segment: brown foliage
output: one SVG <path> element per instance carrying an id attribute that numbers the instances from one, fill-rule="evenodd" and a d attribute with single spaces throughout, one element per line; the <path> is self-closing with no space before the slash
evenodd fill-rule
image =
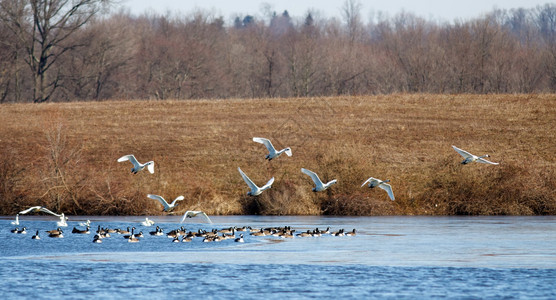
<path id="1" fill-rule="evenodd" d="M 316 215 L 469 214 L 502 214 L 509 215 L 556 214 L 555 136 L 556 112 L 556 95 L 460 95 L 396 94 L 389 96 L 231 100 L 174 101 L 120 101 L 37 105 L 21 104 L 3 105 L 0 111 L 0 152 L 2 156 L 0 213 L 11 214 L 31 205 L 44 205 L 64 213 L 85 214 L 136 215 L 163 213 L 160 204 L 146 197 L 148 193 L 158 194 L 170 200 L 182 194 L 186 197 L 175 210 L 176 215 L 193 208 L 215 214 Z M 248 189 L 237 171 L 239 165 L 258 185 L 275 176 L 274 186 L 256 198 L 246 196 Z M 460 165 L 461 158 L 450 146 L 455 145 L 478 155 L 488 153 L 500 166 L 478 164 Z M 255 135 L 270 138 L 276 148 L 292 147 L 293 157 L 282 156 L 269 162 L 264 159 L 267 151 L 263 145 L 251 141 Z M 155 175 L 144 171 L 135 175 L 130 173 L 131 164 L 115 162 L 124 154 L 134 154 L 140 161 L 155 160 Z M 314 171 L 324 180 L 338 179 L 338 183 L 325 192 L 313 193 L 311 179 L 299 171 L 302 167 Z M 391 202 L 383 190 L 360 187 L 369 176 L 390 180 L 397 200 Z"/>

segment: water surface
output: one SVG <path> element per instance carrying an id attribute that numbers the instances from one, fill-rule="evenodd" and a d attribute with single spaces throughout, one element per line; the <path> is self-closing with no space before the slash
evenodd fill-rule
<path id="1" fill-rule="evenodd" d="M 128 243 L 117 233 L 100 244 L 92 244 L 93 234 L 85 235 L 72 234 L 71 229 L 81 221 L 91 220 L 93 233 L 97 226 L 125 228 L 131 225 L 146 233 L 155 229 L 139 224 L 145 217 L 103 217 L 89 216 L 71 217 L 63 239 L 49 239 L 44 231 L 56 228 L 55 219 L 43 216 L 23 216 L 18 227 L 27 226 L 27 235 L 10 233 L 12 218 L 0 218 L 0 292 L 9 298 L 58 298 L 63 295 L 72 298 L 166 298 L 187 297 L 190 293 L 211 298 L 263 298 L 281 299 L 285 297 L 304 298 L 457 298 L 517 298 L 552 299 L 556 297 L 556 217 L 289 217 L 241 216 L 211 217 L 215 224 L 204 224 L 195 218 L 184 224 L 187 230 L 207 229 L 249 225 L 253 227 L 290 226 L 299 232 L 310 229 L 330 227 L 333 231 L 343 228 L 347 231 L 357 228 L 355 237 L 337 237 L 326 235 L 319 237 L 284 239 L 277 237 L 254 237 L 245 233 L 245 243 L 241 244 L 228 240 L 217 243 L 203 243 L 200 238 L 188 243 L 172 243 L 170 238 L 146 235 L 139 243 Z M 166 231 L 180 227 L 179 216 L 149 216 Z M 39 229 L 43 238 L 37 241 L 30 238 Z"/>

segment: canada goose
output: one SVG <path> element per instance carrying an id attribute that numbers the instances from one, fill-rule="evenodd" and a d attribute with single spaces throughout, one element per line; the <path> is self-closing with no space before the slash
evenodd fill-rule
<path id="1" fill-rule="evenodd" d="M 261 228 L 258 232 L 254 232 L 249 235 L 256 236 L 266 236 L 266 235 L 263 229 Z"/>
<path id="2" fill-rule="evenodd" d="M 42 206 L 35 206 L 19 212 L 19 214 L 26 214 L 32 212 L 44 212 L 55 216 L 60 218 L 60 221 L 57 222 L 57 225 L 61 227 L 66 227 L 68 218 L 66 217 L 65 217 L 64 213 L 60 214 L 57 214 L 53 212 Z"/>
<path id="3" fill-rule="evenodd" d="M 354 229 L 350 232 L 345 233 L 346 236 L 355 236 L 356 234 L 356 229 Z"/>
<path id="4" fill-rule="evenodd" d="M 63 232 L 60 227 L 56 228 L 58 229 L 46 231 L 47 233 L 52 234 L 58 234 L 63 233 Z"/>
<path id="5" fill-rule="evenodd" d="M 19 229 L 20 228 L 15 227 L 17 228 L 10 230 L 11 233 L 18 233 Z"/>
<path id="6" fill-rule="evenodd" d="M 102 243 L 102 240 L 101 236 L 97 235 L 95 235 L 92 242 L 95 243 Z"/>
<path id="7" fill-rule="evenodd" d="M 139 240 L 134 234 L 134 229 L 135 229 L 133 226 L 131 233 L 127 239 L 128 242 L 131 242 L 136 243 L 134 242 L 139 242 Z"/>
<path id="8" fill-rule="evenodd" d="M 32 240 L 33 239 L 39 240 L 40 238 L 39 234 L 39 230 L 37 230 L 35 235 L 32 236 Z"/>
<path id="9" fill-rule="evenodd" d="M 302 237 L 312 237 L 313 235 L 310 230 L 306 230 L 308 231 L 297 234 L 297 236 Z"/>
<path id="10" fill-rule="evenodd" d="M 342 236 L 346 235 L 344 233 L 344 229 L 340 229 L 340 230 L 331 234 L 334 236 Z"/>
<path id="11" fill-rule="evenodd" d="M 131 234 L 130 227 L 127 227 L 127 230 L 119 230 L 118 233 L 121 234 L 127 234 L 127 235 Z M 133 227 L 132 230 L 136 228 L 134 227 Z"/>
<path id="12" fill-rule="evenodd" d="M 179 237 L 180 236 L 175 236 L 172 241 L 174 243 L 179 243 L 180 242 Z"/>
<path id="13" fill-rule="evenodd" d="M 240 174 L 251 190 L 246 194 L 252 196 L 257 196 L 261 194 L 264 191 L 270 188 L 274 181 L 274 177 L 271 178 L 264 186 L 260 187 L 259 187 L 241 170 L 238 166 L 238 170 Z"/>
<path id="14" fill-rule="evenodd" d="M 373 188 L 378 187 L 386 191 L 391 200 L 393 201 L 395 200 L 393 192 L 390 184 L 388 184 L 389 180 L 382 181 L 382 180 L 371 177 L 370 176 L 361 186 L 361 187 L 365 186 L 368 182 L 368 188 Z"/>
<path id="15" fill-rule="evenodd" d="M 236 242 L 243 243 L 244 241 L 244 239 L 243 234 L 240 234 L 240 237 L 235 239 L 234 242 Z"/>
<path id="16" fill-rule="evenodd" d="M 163 230 L 159 228 L 161 227 L 157 226 L 156 227 L 155 231 L 148 232 L 150 233 L 148 234 L 155 236 L 159 236 L 163 235 Z"/>
<path id="17" fill-rule="evenodd" d="M 150 194 L 148 194 L 147 197 L 151 199 L 159 201 L 163 206 L 164 208 L 162 209 L 166 212 L 168 212 L 174 209 L 177 205 L 177 201 L 180 201 L 184 199 L 184 196 L 181 196 L 181 195 L 174 199 L 172 203 L 170 204 L 162 197 L 158 195 Z"/>
<path id="18" fill-rule="evenodd" d="M 269 160 L 269 161 L 279 156 L 283 153 L 285 153 L 289 156 L 292 156 L 291 148 L 288 147 L 283 149 L 279 151 L 276 151 L 276 150 L 269 139 L 263 138 L 255 137 L 254 136 L 253 141 L 259 143 L 264 144 L 270 154 L 266 155 L 265 159 Z"/>
<path id="19" fill-rule="evenodd" d="M 183 223 L 186 218 L 191 218 L 195 217 L 199 215 L 203 216 L 209 223 L 213 223 L 212 222 L 208 216 L 207 215 L 207 214 L 202 211 L 186 211 L 181 220 L 180 223 Z"/>
<path id="20" fill-rule="evenodd" d="M 64 236 L 63 237 L 63 233 L 60 229 L 59 231 L 50 231 L 48 236 L 52 238 L 63 238 Z"/>
<path id="21" fill-rule="evenodd" d="M 139 163 L 132 153 L 131 155 L 126 155 L 121 157 L 116 161 L 120 162 L 129 161 L 133 164 L 133 168 L 131 170 L 132 173 L 136 174 L 140 171 L 147 167 L 148 171 L 152 174 L 154 174 L 154 161 L 150 161 L 144 164 Z"/>
<path id="22" fill-rule="evenodd" d="M 313 181 L 316 187 L 312 189 L 313 192 L 317 192 L 326 190 L 328 188 L 332 185 L 338 182 L 337 181 L 336 179 L 330 181 L 325 184 L 322 182 L 317 174 L 309 170 L 302 168 L 301 167 L 301 171 L 305 174 L 310 176 Z"/>
<path id="23" fill-rule="evenodd" d="M 77 234 L 89 234 L 90 232 L 90 228 L 88 225 L 87 228 L 84 230 L 77 229 L 76 227 L 73 228 L 72 233 Z"/>
<path id="24" fill-rule="evenodd" d="M 487 154 L 481 156 L 477 156 L 470 153 L 464 150 L 460 149 L 455 146 L 452 145 L 453 149 L 461 155 L 465 159 L 460 163 L 463 164 L 467 164 L 473 162 L 477 162 L 487 164 L 495 165 L 499 165 L 499 163 L 492 162 L 485 159 L 483 158 L 486 157 L 491 157 Z"/>
<path id="25" fill-rule="evenodd" d="M 192 240 L 192 235 L 186 235 L 188 236 L 183 236 L 181 242 L 191 242 Z"/>
<path id="26" fill-rule="evenodd" d="M 26 227 L 24 227 L 20 230 L 16 232 L 19 234 L 26 234 L 27 232 Z"/>

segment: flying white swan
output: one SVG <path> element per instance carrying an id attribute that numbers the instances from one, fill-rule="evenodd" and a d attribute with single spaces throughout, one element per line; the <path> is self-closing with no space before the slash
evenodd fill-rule
<path id="1" fill-rule="evenodd" d="M 259 188 L 238 166 L 238 170 L 241 175 L 251 190 L 247 193 L 248 195 L 255 196 L 259 195 L 265 190 L 269 189 L 273 183 L 274 181 L 274 177 L 273 177 L 263 186 Z"/>
<path id="2" fill-rule="evenodd" d="M 265 158 L 269 160 L 269 161 L 279 156 L 283 153 L 285 153 L 289 156 L 292 156 L 291 148 L 289 147 L 283 149 L 279 151 L 276 151 L 276 150 L 269 139 L 257 137 L 254 137 L 253 140 L 255 142 L 260 143 L 265 145 L 269 152 L 269 153 Z"/>
<path id="3" fill-rule="evenodd" d="M 132 153 L 131 155 L 127 155 L 123 156 L 116 161 L 120 162 L 129 161 L 135 166 L 131 169 L 131 172 L 135 174 L 140 171 L 147 167 L 150 173 L 154 175 L 154 161 L 150 161 L 144 164 L 139 163 Z"/>
<path id="4" fill-rule="evenodd" d="M 467 164 L 473 162 L 477 162 L 487 164 L 495 165 L 499 165 L 499 163 L 492 162 L 485 159 L 483 158 L 486 157 L 490 157 L 488 154 L 480 156 L 477 156 L 470 153 L 464 150 L 458 148 L 452 145 L 453 149 L 457 152 L 462 156 L 464 157 L 464 160 L 460 163 L 463 164 Z"/>
<path id="5" fill-rule="evenodd" d="M 198 216 L 196 215 L 200 215 L 203 216 L 209 223 L 213 223 L 212 222 L 208 216 L 207 215 L 207 214 L 202 211 L 186 211 L 181 220 L 180 223 L 183 223 L 186 218 L 192 218 Z"/>
<path id="6" fill-rule="evenodd" d="M 143 221 L 140 223 L 144 226 L 148 226 L 146 227 L 154 225 L 156 223 L 153 221 L 148 219 L 148 217 L 146 217 L 145 221 Z"/>
<path id="7" fill-rule="evenodd" d="M 157 200 L 164 206 L 164 211 L 168 212 L 169 211 L 173 210 L 177 205 L 177 201 L 180 201 L 184 199 L 184 196 L 181 196 L 181 195 L 174 199 L 174 201 L 170 204 L 162 197 L 158 195 L 150 194 L 149 194 L 146 196 L 152 199 Z"/>
<path id="8" fill-rule="evenodd" d="M 393 201 L 395 200 L 393 192 L 390 184 L 386 183 L 391 181 L 389 180 L 382 181 L 382 180 L 371 177 L 370 176 L 361 186 L 361 187 L 365 186 L 368 182 L 368 188 L 373 188 L 378 187 L 386 191 L 391 200 Z"/>
<path id="9" fill-rule="evenodd" d="M 64 213 L 60 214 L 57 214 L 53 212 L 42 206 L 35 206 L 28 209 L 19 212 L 19 214 L 26 214 L 32 212 L 44 212 L 55 216 L 60 218 L 60 221 L 57 222 L 57 225 L 61 227 L 66 227 L 68 226 L 66 222 L 69 218 L 65 217 Z"/>
<path id="10" fill-rule="evenodd" d="M 11 223 L 13 225 L 17 225 L 21 224 L 19 222 L 19 214 L 16 214 L 16 218 L 14 222 L 13 220 Z"/>
<path id="11" fill-rule="evenodd" d="M 309 170 L 302 168 L 301 167 L 301 172 L 302 172 L 307 175 L 309 175 L 315 184 L 315 188 L 312 189 L 313 192 L 317 192 L 325 190 L 335 183 L 338 183 L 336 179 L 330 181 L 325 184 L 321 181 L 317 174 Z"/>

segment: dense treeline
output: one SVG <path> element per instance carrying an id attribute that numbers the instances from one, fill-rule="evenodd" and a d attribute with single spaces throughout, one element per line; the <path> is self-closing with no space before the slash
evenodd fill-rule
<path id="1" fill-rule="evenodd" d="M 203 12 L 185 16 L 151 15 L 135 16 L 125 12 L 108 14 L 100 9 L 104 1 L 80 1 L 87 5 L 94 3 L 84 15 L 81 7 L 57 11 L 63 13 L 81 12 L 75 16 L 32 15 L 35 7 L 25 3 L 34 1 L 1 0 L 0 20 L 0 102 L 31 102 L 116 99 L 169 99 L 295 97 L 393 93 L 400 92 L 453 93 L 524 93 L 556 91 L 556 4 L 548 4 L 532 9 L 497 10 L 476 19 L 443 23 L 430 21 L 408 13 L 401 13 L 393 17 L 378 17 L 364 23 L 357 1 L 345 2 L 342 20 L 317 18 L 309 14 L 299 18 L 292 17 L 285 11 L 265 19 L 248 16 L 237 17 L 233 24 L 226 24 L 222 17 Z M 52 1 L 62 7 L 68 1 Z M 41 18 L 49 30 L 39 27 Z M 66 22 L 56 28 L 59 20 Z"/>

